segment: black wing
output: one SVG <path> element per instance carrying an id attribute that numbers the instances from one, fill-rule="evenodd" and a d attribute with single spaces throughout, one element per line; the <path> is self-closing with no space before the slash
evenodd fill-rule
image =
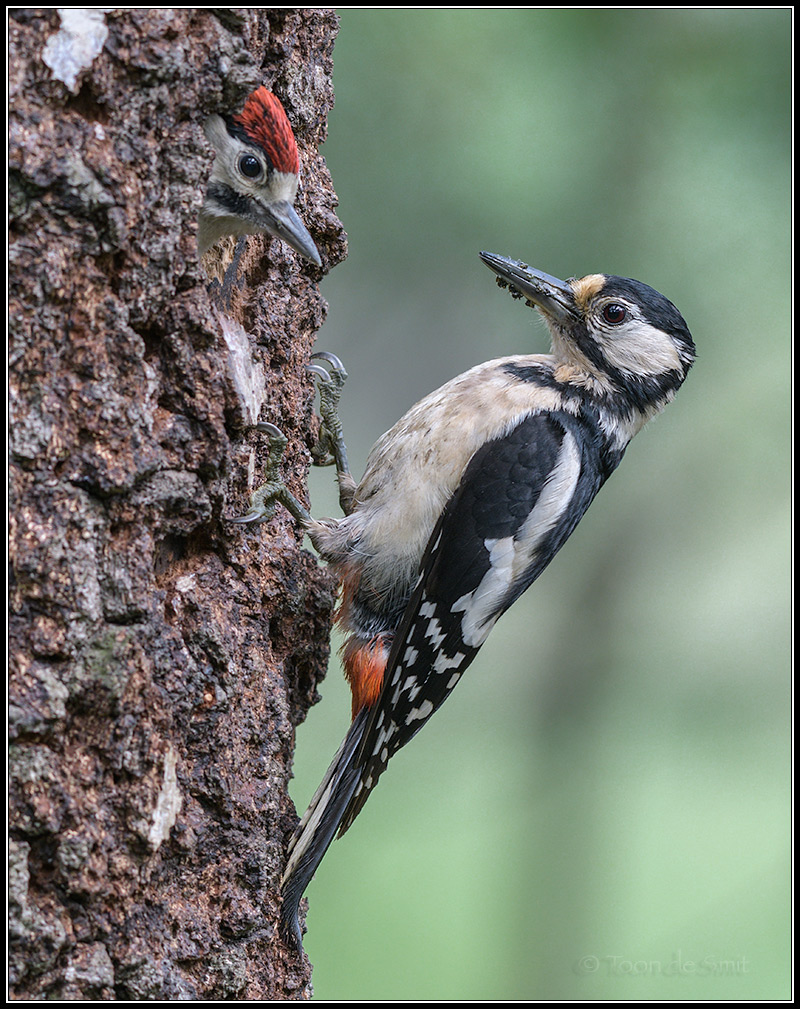
<path id="1" fill-rule="evenodd" d="M 601 436 L 594 424 L 565 412 L 529 414 L 505 435 L 482 446 L 469 463 L 460 484 L 444 510 L 430 538 L 421 566 L 421 573 L 394 640 L 380 697 L 371 713 L 354 764 L 360 767 L 360 779 L 342 818 L 340 837 L 354 820 L 392 755 L 413 737 L 450 693 L 483 644 L 495 622 L 540 574 L 577 525 L 605 479 L 600 459 Z"/>

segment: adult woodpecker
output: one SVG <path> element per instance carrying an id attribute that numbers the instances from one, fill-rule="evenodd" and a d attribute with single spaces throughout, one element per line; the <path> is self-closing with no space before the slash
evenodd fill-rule
<path id="1" fill-rule="evenodd" d="M 683 317 L 665 297 L 641 282 L 598 273 L 564 282 L 502 256 L 480 253 L 501 284 L 541 313 L 551 333 L 552 353 L 507 357 L 474 367 L 422 400 L 376 443 L 357 487 L 349 474 L 334 406 L 345 374 L 329 356 L 330 369 L 310 366 L 321 378 L 322 438 L 336 460 L 345 518 L 316 522 L 279 481 L 276 470 L 285 441 L 273 425 L 260 425 L 271 437 L 271 480 L 254 494 L 244 522 L 258 522 L 272 514 L 277 500 L 289 508 L 338 577 L 342 590 L 338 620 L 347 636 L 342 653 L 352 692 L 353 723 L 292 839 L 282 886 L 282 933 L 300 948 L 299 900 L 337 830 L 341 836 L 353 822 L 392 755 L 417 733 L 455 686 L 500 617 L 549 564 L 617 465 L 634 435 L 675 396 L 695 358 L 694 343 Z"/>
<path id="2" fill-rule="evenodd" d="M 216 153 L 198 226 L 198 252 L 201 257 L 222 237 L 268 233 L 281 239 L 305 258 L 320 267 L 321 259 L 313 239 L 292 206 L 298 189 L 299 157 L 293 132 L 281 102 L 263 85 L 248 97 L 241 112 L 233 116 L 212 115 L 205 123 L 204 130 Z"/>

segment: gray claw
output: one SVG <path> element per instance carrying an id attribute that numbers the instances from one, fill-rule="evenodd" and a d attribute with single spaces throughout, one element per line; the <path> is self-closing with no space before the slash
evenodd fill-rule
<path id="1" fill-rule="evenodd" d="M 275 511 L 274 505 L 272 508 L 264 508 L 260 510 L 252 508 L 242 516 L 231 517 L 226 520 L 235 524 L 259 524 L 271 518 Z"/>
<path id="2" fill-rule="evenodd" d="M 268 436 L 269 442 L 269 456 L 265 476 L 265 482 L 251 495 L 249 509 L 244 515 L 228 519 L 235 524 L 257 524 L 267 521 L 274 516 L 278 502 L 283 505 L 300 524 L 307 524 L 311 517 L 304 507 L 291 493 L 280 478 L 279 473 L 280 465 L 287 443 L 287 439 L 280 429 L 268 422 L 262 422 L 254 425 L 254 429 Z"/>
<path id="3" fill-rule="evenodd" d="M 306 371 L 307 371 L 317 376 L 325 381 L 330 381 L 330 372 L 326 369 L 319 365 L 310 364 L 306 365 Z"/>
<path id="4" fill-rule="evenodd" d="M 328 361 L 334 371 L 340 372 L 343 380 L 347 378 L 347 373 L 340 359 L 334 354 L 324 351 L 319 351 L 312 354 L 310 358 L 314 359 L 318 358 Z"/>
<path id="5" fill-rule="evenodd" d="M 253 426 L 253 429 L 268 435 L 270 439 L 270 451 L 272 452 L 273 447 L 280 447 L 281 454 L 285 449 L 287 439 L 281 430 L 273 424 L 269 422 L 259 422 Z"/>
<path id="6" fill-rule="evenodd" d="M 341 361 L 336 355 L 323 351 L 312 353 L 311 360 L 320 359 L 326 361 L 330 367 L 329 369 L 315 364 L 306 365 L 307 370 L 321 379 L 320 389 L 321 393 L 324 386 L 331 390 L 336 389 L 339 395 L 348 377 L 347 373 Z M 335 400 L 338 404 L 338 394 Z"/>

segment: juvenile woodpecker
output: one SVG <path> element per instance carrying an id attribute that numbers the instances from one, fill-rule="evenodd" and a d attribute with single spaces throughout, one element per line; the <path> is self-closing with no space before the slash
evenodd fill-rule
<path id="1" fill-rule="evenodd" d="M 240 236 L 267 232 L 287 242 L 294 250 L 317 266 L 321 265 L 320 255 L 312 238 L 293 207 L 298 187 L 299 158 L 293 132 L 281 102 L 263 85 L 249 96 L 241 113 L 234 116 L 213 115 L 205 122 L 204 131 L 216 154 L 199 220 L 198 235 L 198 252 L 201 258 L 217 240 L 229 235 Z"/>
<path id="2" fill-rule="evenodd" d="M 244 521 L 262 521 L 280 500 L 304 526 L 317 550 L 337 574 L 342 590 L 337 620 L 347 635 L 342 658 L 352 692 L 352 725 L 291 841 L 282 888 L 281 929 L 300 948 L 299 901 L 337 830 L 341 836 L 355 819 L 393 754 L 407 743 L 449 695 L 500 617 L 543 571 L 574 529 L 638 431 L 674 397 L 695 359 L 694 343 L 683 317 L 665 297 L 639 281 L 599 273 L 564 282 L 502 256 L 480 253 L 501 284 L 541 313 L 551 333 L 552 353 L 507 357 L 474 367 L 423 399 L 374 445 L 358 486 L 349 475 L 334 406 L 345 374 L 329 356 L 330 369 L 310 366 L 320 376 L 322 434 L 336 461 L 345 518 L 316 522 L 276 479 L 256 493 Z M 271 424 L 261 426 L 271 437 L 272 476 L 285 441 Z"/>

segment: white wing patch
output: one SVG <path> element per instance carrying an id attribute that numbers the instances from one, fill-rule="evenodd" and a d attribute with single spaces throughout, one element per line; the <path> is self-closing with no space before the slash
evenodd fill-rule
<path id="1" fill-rule="evenodd" d="M 453 612 L 463 612 L 462 635 L 464 641 L 469 647 L 478 648 L 483 644 L 498 618 L 498 604 L 520 575 L 529 567 L 543 539 L 553 529 L 569 506 L 575 492 L 581 472 L 581 459 L 579 447 L 572 433 L 566 432 L 554 467 L 545 483 L 533 509 L 515 536 L 497 540 L 487 539 L 485 545 L 489 554 L 490 566 L 477 588 L 461 597 L 453 606 Z"/>
<path id="2" fill-rule="evenodd" d="M 431 716 L 434 710 L 433 704 L 428 700 L 424 700 L 418 708 L 411 709 L 406 718 L 406 724 L 416 720 L 424 720 Z"/>

